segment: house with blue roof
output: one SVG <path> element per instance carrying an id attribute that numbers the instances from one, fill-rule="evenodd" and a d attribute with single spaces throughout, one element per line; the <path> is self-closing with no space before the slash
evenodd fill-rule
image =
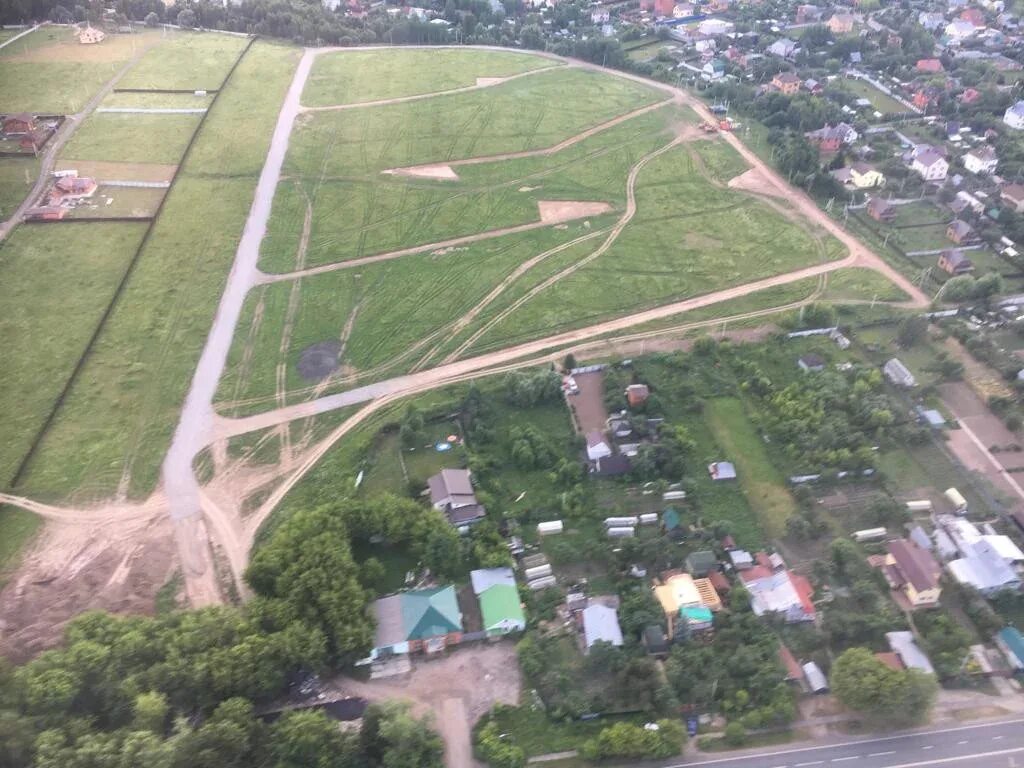
<path id="1" fill-rule="evenodd" d="M 374 611 L 377 624 L 374 647 L 367 661 L 389 656 L 422 652 L 436 653 L 461 642 L 463 630 L 462 617 L 454 587 L 448 586 L 409 591 L 379 599 L 374 604 Z"/>
<path id="2" fill-rule="evenodd" d="M 1018 673 L 1024 670 L 1024 636 L 1016 627 L 1005 627 L 996 634 L 995 642 L 1004 655 L 1011 668 Z"/>

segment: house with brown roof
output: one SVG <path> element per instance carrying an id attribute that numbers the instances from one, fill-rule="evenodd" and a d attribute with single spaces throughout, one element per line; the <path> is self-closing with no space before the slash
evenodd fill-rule
<path id="1" fill-rule="evenodd" d="M 912 608 L 936 606 L 941 595 L 941 587 L 939 582 L 941 567 L 929 551 L 910 540 L 902 538 L 887 542 L 888 553 L 885 558 L 883 573 L 891 588 L 904 596 Z"/>
<path id="2" fill-rule="evenodd" d="M 826 25 L 833 35 L 848 34 L 853 31 L 854 24 L 856 20 L 852 14 L 836 13 L 827 21 Z"/>
<path id="3" fill-rule="evenodd" d="M 949 249 L 941 252 L 937 262 L 937 266 L 948 274 L 956 276 L 968 274 L 974 270 L 973 262 L 959 249 Z"/>
<path id="4" fill-rule="evenodd" d="M 646 402 L 649 396 L 649 387 L 645 384 L 632 384 L 626 387 L 625 393 L 628 405 L 632 408 L 639 406 Z"/>
<path id="5" fill-rule="evenodd" d="M 36 118 L 32 114 L 25 112 L 5 116 L 2 123 L 3 133 L 8 136 L 15 136 L 29 133 L 35 130 L 37 126 Z"/>
<path id="6" fill-rule="evenodd" d="M 38 153 L 45 145 L 51 134 L 50 130 L 44 127 L 39 127 L 22 135 L 19 141 L 19 147 L 26 152 Z"/>
<path id="7" fill-rule="evenodd" d="M 869 216 L 877 221 L 886 222 L 891 222 L 895 219 L 897 214 L 896 207 L 887 201 L 879 197 L 874 197 L 869 200 L 866 208 Z"/>
<path id="8" fill-rule="evenodd" d="M 61 220 L 66 216 L 68 209 L 58 206 L 41 206 L 28 209 L 24 216 L 24 221 L 48 221 Z"/>
<path id="9" fill-rule="evenodd" d="M 65 176 L 58 179 L 50 191 L 50 203 L 55 205 L 65 200 L 88 198 L 94 194 L 97 188 L 97 182 L 91 177 Z"/>
<path id="10" fill-rule="evenodd" d="M 971 225 L 961 219 L 956 219 L 951 222 L 947 228 L 946 233 L 947 238 L 958 245 L 967 245 L 976 243 L 978 239 L 975 231 Z"/>
<path id="11" fill-rule="evenodd" d="M 801 80 L 797 75 L 791 72 L 780 72 L 775 75 L 770 84 L 783 94 L 790 95 L 797 93 L 800 89 L 801 85 Z"/>
<path id="12" fill-rule="evenodd" d="M 1017 212 L 1024 212 L 1024 185 L 1014 183 L 1003 186 L 1000 192 L 1000 198 Z"/>
<path id="13" fill-rule="evenodd" d="M 466 469 L 450 469 L 446 468 L 428 479 L 428 490 L 432 507 L 445 513 L 452 525 L 459 526 L 468 525 L 486 517 L 486 508 L 478 502 L 472 484 L 470 471 Z"/>
<path id="14" fill-rule="evenodd" d="M 813 144 L 817 146 L 821 152 L 835 152 L 844 144 L 850 144 L 858 139 L 859 134 L 853 127 L 845 123 L 839 123 L 834 126 L 827 124 L 819 129 L 805 133 L 805 137 Z"/>

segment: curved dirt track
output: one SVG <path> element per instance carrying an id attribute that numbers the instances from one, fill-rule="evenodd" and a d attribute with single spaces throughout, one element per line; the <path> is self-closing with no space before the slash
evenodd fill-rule
<path id="1" fill-rule="evenodd" d="M 845 258 L 700 296 L 407 375 L 242 419 L 225 419 L 214 414 L 213 399 L 222 375 L 245 297 L 262 279 L 257 264 L 260 243 L 264 235 L 294 121 L 303 110 L 299 101 L 314 58 L 322 52 L 360 50 L 359 48 L 306 50 L 283 104 L 236 256 L 163 466 L 163 497 L 156 497 L 147 510 L 166 511 L 173 522 L 190 602 L 200 605 L 221 599 L 212 565 L 211 544 L 220 546 L 237 584 L 257 530 L 289 491 L 334 443 L 375 412 L 400 399 L 450 384 L 542 362 L 564 353 L 567 348 L 592 349 L 599 339 L 644 324 L 849 266 L 866 266 L 882 273 L 911 296 L 914 306 L 925 306 L 929 300 L 919 290 L 841 228 L 802 193 L 790 187 L 732 134 L 721 135 L 808 220 L 819 225 L 850 249 Z M 255 513 L 243 518 L 239 510 L 225 508 L 201 488 L 193 469 L 193 460 L 203 449 L 228 438 L 271 426 L 277 426 L 358 403 L 369 403 L 300 457 L 294 465 L 279 473 L 283 479 Z M 668 99 L 604 123 L 545 150 L 455 161 L 464 164 L 552 153 L 632 117 L 674 101 L 687 104 L 707 119 L 710 113 L 692 96 L 674 87 L 551 54 L 537 54 L 553 60 L 638 82 L 670 94 Z M 765 316 L 775 309 L 724 318 L 729 321 Z M 43 511 L 55 520 L 66 512 L 52 506 Z M 632 335 L 638 338 L 667 333 L 662 331 Z"/>

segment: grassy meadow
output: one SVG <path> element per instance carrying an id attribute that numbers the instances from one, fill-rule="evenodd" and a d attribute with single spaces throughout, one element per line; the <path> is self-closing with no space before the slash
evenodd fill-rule
<path id="1" fill-rule="evenodd" d="M 200 114 L 93 113 L 78 129 L 61 151 L 65 162 L 76 160 L 113 161 L 136 163 L 174 164 L 178 162 L 201 120 Z"/>
<path id="2" fill-rule="evenodd" d="M 121 89 L 212 90 L 220 88 L 231 67 L 247 44 L 246 38 L 240 36 L 178 31 L 170 33 L 162 45 L 146 53 L 142 58 L 118 84 Z"/>
<path id="3" fill-rule="evenodd" d="M 563 65 L 558 62 L 534 55 L 466 49 L 443 49 L 392 48 L 379 50 L 339 51 L 319 55 L 315 61 L 302 96 L 303 105 L 312 107 L 350 104 L 430 93 L 475 85 L 477 78 L 508 77 L 538 69 Z"/>

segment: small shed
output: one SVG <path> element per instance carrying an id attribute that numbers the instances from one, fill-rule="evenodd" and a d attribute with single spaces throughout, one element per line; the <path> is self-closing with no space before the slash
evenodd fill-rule
<path id="1" fill-rule="evenodd" d="M 829 690 L 828 682 L 825 675 L 815 662 L 811 661 L 802 665 L 804 676 L 809 688 L 812 693 L 819 694 L 827 693 Z"/>
<path id="2" fill-rule="evenodd" d="M 820 355 L 813 353 L 809 353 L 799 357 L 797 363 L 798 367 L 805 372 L 819 372 L 825 369 L 826 362 Z"/>
<path id="3" fill-rule="evenodd" d="M 663 657 L 668 655 L 669 649 L 668 639 L 663 628 L 659 625 L 652 624 L 644 628 L 642 635 L 642 642 L 645 649 L 648 654 L 658 657 Z"/>
<path id="4" fill-rule="evenodd" d="M 537 531 L 540 536 L 550 535 L 562 533 L 564 529 L 563 523 L 560 519 L 554 521 L 542 522 L 537 524 Z"/>
<path id="5" fill-rule="evenodd" d="M 754 564 L 754 559 L 750 552 L 736 548 L 728 553 L 731 563 L 736 570 L 746 570 L 752 568 Z"/>
<path id="6" fill-rule="evenodd" d="M 674 507 L 667 507 L 662 516 L 662 528 L 665 534 L 671 538 L 678 541 L 684 540 L 687 536 L 688 532 L 687 526 L 683 524 L 680 513 Z"/>
<path id="7" fill-rule="evenodd" d="M 718 562 L 717 558 L 713 552 L 708 550 L 701 550 L 690 553 L 686 558 L 685 563 L 687 570 L 693 575 L 697 577 L 704 577 L 718 568 Z"/>
<path id="8" fill-rule="evenodd" d="M 734 480 L 737 476 L 735 468 L 731 462 L 722 461 L 712 463 L 707 467 L 711 478 L 716 481 L 729 480 Z"/>

